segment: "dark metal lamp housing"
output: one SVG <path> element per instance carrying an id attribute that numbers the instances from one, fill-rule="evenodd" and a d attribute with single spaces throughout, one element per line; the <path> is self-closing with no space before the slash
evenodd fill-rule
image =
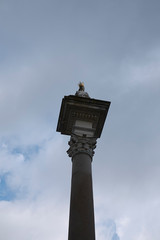
<path id="1" fill-rule="evenodd" d="M 75 95 L 73 95 L 65 96 L 62 100 L 61 108 L 57 127 L 57 131 L 62 133 L 60 134 L 70 135 L 75 134 L 73 135 L 88 137 L 100 138 L 101 134 L 107 114 L 109 109 L 110 103 L 109 101 L 104 101 L 91 98 L 89 96 L 85 91 L 84 93 L 84 86 L 83 84 L 78 86 L 80 86 L 79 92 L 78 90 Z"/>

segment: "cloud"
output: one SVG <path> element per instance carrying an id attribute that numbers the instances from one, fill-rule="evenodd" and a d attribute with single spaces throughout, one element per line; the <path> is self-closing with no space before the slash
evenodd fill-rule
<path id="1" fill-rule="evenodd" d="M 17 0 L 13 2 L 2 0 L 0 10 L 1 43 L 0 66 L 0 153 L 1 197 L 0 206 L 1 210 L 0 223 L 1 233 L 0 237 L 5 240 L 16 239 L 62 239 L 67 236 L 69 199 L 71 171 L 71 162 L 66 154 L 68 138 L 55 132 L 62 96 L 76 93 L 78 81 L 83 81 L 90 96 L 94 98 L 108 100 L 112 102 L 102 136 L 98 141 L 93 163 L 93 176 L 97 238 L 101 240 L 108 238 L 112 239 L 119 238 L 125 240 L 142 240 L 159 239 L 159 215 L 160 203 L 159 184 L 159 117 L 160 64 L 159 27 L 160 17 L 159 12 L 160 4 L 157 0 L 113 1 L 80 1 L 31 1 L 21 2 Z"/>
<path id="2" fill-rule="evenodd" d="M 65 161 L 67 157 L 67 153 L 61 151 L 61 147 L 65 149 L 65 146 L 61 139 L 56 137 L 47 140 L 40 145 L 38 151 L 30 151 L 30 147 L 28 153 L 26 149 L 26 151 L 22 154 L 17 151 L 23 152 L 24 149 L 16 149 L 16 151 L 13 151 L 10 146 L 3 145 L 1 149 L 0 157 L 1 167 L 0 171 L 1 175 L 7 174 L 6 181 L 9 187 L 13 190 L 17 191 L 18 196 L 17 197 L 21 198 L 25 197 L 30 198 L 34 198 L 40 195 L 49 194 L 57 195 L 58 198 L 58 191 L 60 195 L 66 194 L 65 188 L 63 186 L 63 191 L 61 191 L 64 181 L 63 172 L 65 176 L 66 172 L 64 173 L 63 166 L 68 163 L 68 168 L 70 161 Z M 64 160 L 60 161 L 59 159 L 64 159 Z"/>
<path id="3" fill-rule="evenodd" d="M 45 239 L 49 240 L 54 238 L 59 240 L 65 238 L 67 231 L 67 227 L 66 225 L 67 219 L 65 215 L 66 211 L 64 207 L 60 206 L 52 200 L 53 201 L 44 201 L 32 202 L 23 201 L 25 202 L 20 201 L 10 202 L 0 202 L 0 208 L 1 212 L 0 221 L 1 238 L 5 239 L 5 240 L 13 238 L 28 240 L 31 239 Z M 63 231 L 60 230 L 63 228 Z"/>
<path id="4" fill-rule="evenodd" d="M 102 216 L 100 219 L 97 219 L 96 225 L 97 233 L 97 237 L 98 235 L 99 239 L 104 240 L 119 240 L 119 238 L 116 232 L 116 225 L 114 221 L 115 220 L 109 219 L 108 220 L 105 216 L 103 220 Z"/>
<path id="5" fill-rule="evenodd" d="M 70 175 L 68 175 L 68 184 L 63 185 L 66 181 L 67 165 L 71 165 L 70 161 L 65 161 L 66 156 L 65 151 L 63 152 L 60 150 L 65 147 L 62 138 L 52 138 L 45 142 L 36 153 L 30 152 L 32 158 L 26 159 L 24 155 L 18 153 L 18 149 L 16 152 L 11 151 L 10 146 L 4 145 L 1 147 L 0 162 L 1 167 L 0 170 L 1 178 L 7 174 L 6 179 L 7 188 L 5 189 L 4 202 L 1 198 L 0 205 L 1 213 L 0 220 L 1 238 L 7 240 L 14 236 L 14 238 L 32 239 L 50 239 L 54 237 L 56 239 L 63 239 L 67 234 L 68 221 L 69 192 L 68 185 L 70 182 Z M 12 190 L 15 195 L 13 198 L 8 198 Z M 63 231 L 60 230 L 63 226 Z M 61 163 L 57 163 L 61 160 Z M 68 201 L 66 201 L 67 197 Z"/>

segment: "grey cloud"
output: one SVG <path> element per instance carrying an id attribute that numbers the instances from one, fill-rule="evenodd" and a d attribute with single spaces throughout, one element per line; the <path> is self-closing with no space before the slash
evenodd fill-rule
<path id="1" fill-rule="evenodd" d="M 1 40 L 0 73 L 0 108 L 1 116 L 0 121 L 1 141 L 10 145 L 10 149 L 20 146 L 25 148 L 30 145 L 37 145 L 44 148 L 40 153 L 33 157 L 27 167 L 30 178 L 25 178 L 25 165 L 17 163 L 14 155 L 6 155 L 1 158 L 12 172 L 11 185 L 27 187 L 32 200 L 34 193 L 42 192 L 38 197 L 46 202 L 54 198 L 56 202 L 61 198 L 60 205 L 69 200 L 69 191 L 71 163 L 66 154 L 68 138 L 55 133 L 61 100 L 64 95 L 74 94 L 77 89 L 77 84 L 80 80 L 85 82 L 86 89 L 91 97 L 106 100 L 111 100 L 112 103 L 102 135 L 98 142 L 93 164 L 93 169 L 96 216 L 101 219 L 115 218 L 117 228 L 117 232 L 121 239 L 153 239 L 158 240 L 159 204 L 159 120 L 160 116 L 159 107 L 160 74 L 159 70 L 160 56 L 159 35 L 160 5 L 159 1 L 126 1 L 50 1 L 29 1 L 25 2 L 15 1 L 2 1 L 0 13 Z M 5 223 L 2 217 L 1 222 L 12 229 L 14 225 L 7 219 Z M 157 223 L 150 230 L 154 217 Z M 55 239 L 62 239 L 57 232 Z M 58 139 L 62 139 L 63 143 L 59 146 Z M 4 210 L 8 217 L 7 206 Z M 10 235 L 6 235 L 6 240 L 10 239 Z M 65 151 L 58 153 L 59 148 Z M 38 211 L 36 216 L 42 215 Z M 105 238 L 105 233 L 100 239 Z M 16 229 L 14 233 L 17 239 Z M 12 217 L 16 218 L 17 213 Z M 20 200 L 17 204 L 21 204 Z"/>

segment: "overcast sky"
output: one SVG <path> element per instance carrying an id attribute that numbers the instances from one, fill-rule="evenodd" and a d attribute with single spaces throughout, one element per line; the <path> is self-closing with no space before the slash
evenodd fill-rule
<path id="1" fill-rule="evenodd" d="M 79 81 L 83 81 L 87 92 L 92 98 L 111 101 L 111 105 L 101 137 L 98 141 L 93 162 L 93 178 L 96 232 L 96 240 L 159 240 L 160 226 L 160 93 L 160 0 L 70 0 L 66 1 L 62 0 L 0 0 L 0 239 L 7 240 L 60 240 L 67 239 L 68 229 L 71 173 L 71 161 L 67 155 L 69 137 L 56 132 L 56 128 L 62 99 L 64 95 L 76 94 Z"/>

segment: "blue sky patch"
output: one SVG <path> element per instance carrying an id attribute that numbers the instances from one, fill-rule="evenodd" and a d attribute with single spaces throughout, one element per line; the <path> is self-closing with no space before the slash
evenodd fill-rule
<path id="1" fill-rule="evenodd" d="M 19 146 L 14 148 L 11 153 L 14 154 L 22 154 L 25 158 L 25 160 L 30 160 L 31 156 L 38 154 L 39 151 L 41 147 L 38 145 L 31 145 L 29 146 L 24 146 L 26 147 L 22 146 Z"/>
<path id="2" fill-rule="evenodd" d="M 0 201 L 9 201 L 14 200 L 16 196 L 15 191 L 13 191 L 8 187 L 6 179 L 8 175 L 9 174 L 4 174 L 6 175 L 1 175 L 0 178 Z"/>
<path id="3" fill-rule="evenodd" d="M 120 240 L 119 236 L 118 236 L 115 232 L 112 238 L 112 240 Z"/>

